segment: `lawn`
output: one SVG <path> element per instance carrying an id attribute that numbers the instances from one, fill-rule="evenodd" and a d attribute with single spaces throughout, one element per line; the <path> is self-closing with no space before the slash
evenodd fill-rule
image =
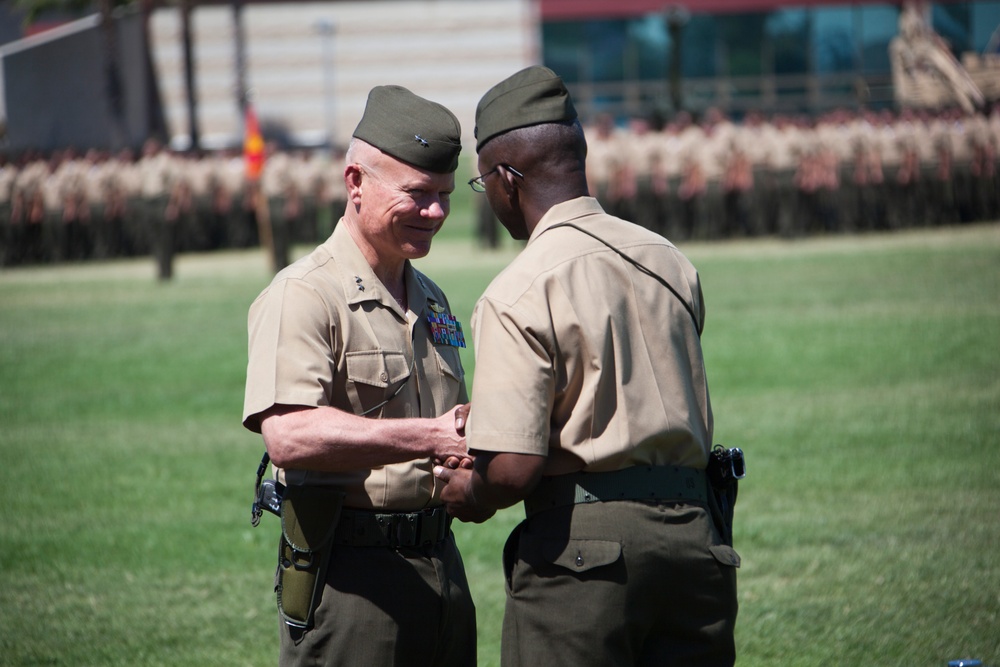
<path id="1" fill-rule="evenodd" d="M 737 643 L 740 666 L 880 664 L 935 667 L 964 656 L 1000 665 L 1000 364 L 1000 224 L 872 235 L 683 245 L 702 275 L 709 314 L 704 339 L 718 442 L 746 450 L 749 475 L 741 487 L 734 541 L 743 558 Z M 0 271 L 0 470 L 5 510 L 0 526 L 0 665 L 272 665 L 277 661 L 273 580 L 277 523 L 270 516 L 251 529 L 249 506 L 262 443 L 240 426 L 246 351 L 246 308 L 271 277 L 261 252 L 245 251 L 179 257 L 171 283 L 157 283 L 152 260 Z M 503 598 L 499 549 L 521 514 L 513 507 L 484 525 L 455 527 L 479 609 L 481 666 L 497 665 Z M 509 240 L 499 252 L 480 252 L 465 234 L 449 233 L 419 265 L 446 288 L 457 316 L 467 323 L 475 298 L 517 249 Z M 463 357 L 472 376 L 471 350 Z"/>

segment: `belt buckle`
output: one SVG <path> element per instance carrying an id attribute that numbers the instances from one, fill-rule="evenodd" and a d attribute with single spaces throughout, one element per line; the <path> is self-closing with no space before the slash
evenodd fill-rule
<path id="1" fill-rule="evenodd" d="M 408 513 L 398 513 L 381 516 L 379 520 L 382 525 L 384 535 L 389 547 L 394 548 L 416 545 L 419 534 L 420 520 L 419 515 Z"/>

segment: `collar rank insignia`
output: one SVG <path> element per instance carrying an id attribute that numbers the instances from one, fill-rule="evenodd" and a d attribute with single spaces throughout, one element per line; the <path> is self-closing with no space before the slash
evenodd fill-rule
<path id="1" fill-rule="evenodd" d="M 433 342 L 437 344 L 441 344 L 464 348 L 466 344 L 461 323 L 450 313 L 446 312 L 444 308 L 433 302 L 429 305 L 431 311 L 427 317 L 431 330 Z"/>

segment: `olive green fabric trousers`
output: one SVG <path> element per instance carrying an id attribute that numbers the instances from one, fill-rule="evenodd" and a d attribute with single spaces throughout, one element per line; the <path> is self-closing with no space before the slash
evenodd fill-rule
<path id="1" fill-rule="evenodd" d="M 731 547 L 724 545 L 707 508 L 696 504 L 661 502 L 617 501 L 561 507 L 541 512 L 517 526 L 505 546 L 504 565 L 507 582 L 507 600 L 502 639 L 502 667 L 677 666 L 690 667 L 731 665 L 735 664 L 734 627 L 737 614 L 736 578 L 739 556 Z"/>
<path id="2" fill-rule="evenodd" d="M 334 546 L 321 600 L 315 612 L 314 627 L 304 632 L 291 628 L 280 620 L 280 666 L 407 667 L 468 667 L 476 664 L 476 615 L 463 566 L 453 535 L 433 546 L 406 548 Z"/>

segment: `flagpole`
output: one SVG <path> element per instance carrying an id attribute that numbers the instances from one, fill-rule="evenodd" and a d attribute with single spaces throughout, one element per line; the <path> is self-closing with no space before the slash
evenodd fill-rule
<path id="1" fill-rule="evenodd" d="M 260 244 L 269 258 L 274 272 L 280 269 L 274 252 L 273 231 L 266 198 L 261 187 L 261 181 L 266 159 L 266 150 L 256 113 L 251 100 L 247 99 L 244 120 L 245 133 L 244 144 L 244 158 L 248 183 L 251 190 L 251 201 L 257 222 L 258 232 Z"/>
<path id="2" fill-rule="evenodd" d="M 258 184 L 254 185 L 254 203 L 258 228 L 258 232 L 261 245 L 270 259 L 271 270 L 276 273 L 279 269 L 275 256 L 271 221 L 266 198 Z"/>
<path id="3" fill-rule="evenodd" d="M 236 93 L 240 119 L 243 124 L 244 152 L 247 180 L 247 185 L 250 190 L 250 201 L 257 223 L 259 243 L 269 259 L 273 272 L 278 270 L 277 261 L 274 255 L 272 226 L 266 198 L 263 193 L 260 182 L 266 156 L 263 140 L 246 81 L 245 39 L 243 25 L 243 10 L 244 0 L 232 0 L 236 75 Z"/>

